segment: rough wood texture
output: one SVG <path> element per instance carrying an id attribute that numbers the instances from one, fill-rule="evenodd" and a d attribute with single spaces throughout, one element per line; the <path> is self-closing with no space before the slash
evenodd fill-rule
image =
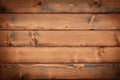
<path id="1" fill-rule="evenodd" d="M 120 80 L 120 22 L 120 0 L 0 0 L 0 80 L 28 80 L 51 79 L 85 79 L 92 80 L 90 79 L 107 80 Z"/>
<path id="2" fill-rule="evenodd" d="M 69 47 L 76 46 L 120 46 L 120 32 L 118 31 L 0 31 L 0 46 L 37 46 L 35 47 L 40 46 L 65 46 Z"/>
<path id="3" fill-rule="evenodd" d="M 19 47 L 14 48 L 6 47 L 8 48 L 4 47 L 1 47 L 0 50 L 0 62 L 5 63 L 3 62 L 8 63 L 82 63 L 80 62 L 84 63 L 84 62 L 88 63 L 91 62 L 89 63 L 104 62 L 120 62 L 120 47 L 108 47 L 104 48 L 92 47 L 44 47 L 40 48 L 26 47 L 24 47 L 20 48 L 22 47 L 17 48 Z"/>
<path id="4" fill-rule="evenodd" d="M 15 29 L 20 30 L 20 29 L 24 30 L 28 29 L 26 30 L 57 30 L 55 29 L 60 30 L 86 30 L 91 29 L 89 30 L 94 29 L 101 30 L 105 29 L 103 30 L 115 29 L 120 30 L 120 14 L 0 14 L 0 29 Z"/>
<path id="5" fill-rule="evenodd" d="M 120 12 L 120 0 L 49 0 L 51 1 L 47 0 L 1 0 L 1 11 L 4 13 L 113 13 Z"/>
<path id="6" fill-rule="evenodd" d="M 105 78 L 120 78 L 120 64 L 1 64 L 0 67 L 0 77 L 1 79 L 14 80 L 20 80 L 18 79 L 22 80 L 37 79 L 85 79 L 83 78 L 88 79 Z"/>

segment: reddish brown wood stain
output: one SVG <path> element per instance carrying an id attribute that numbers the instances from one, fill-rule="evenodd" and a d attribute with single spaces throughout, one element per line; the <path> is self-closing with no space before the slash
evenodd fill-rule
<path id="1" fill-rule="evenodd" d="M 71 79 L 92 80 L 120 80 L 120 13 L 120 0 L 0 0 L 0 80 L 28 80 L 51 79 Z"/>

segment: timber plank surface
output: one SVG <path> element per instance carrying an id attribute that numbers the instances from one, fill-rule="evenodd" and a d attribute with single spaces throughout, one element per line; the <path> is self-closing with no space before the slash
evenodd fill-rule
<path id="1" fill-rule="evenodd" d="M 21 46 L 37 46 L 35 47 L 44 46 L 65 46 L 69 47 L 76 46 L 120 46 L 120 32 L 118 31 L 0 31 L 0 46 L 16 46 L 20 47 Z"/>
<path id="2" fill-rule="evenodd" d="M 44 47 L 40 48 L 26 47 L 14 47 L 16 48 L 8 47 L 1 47 L 0 50 L 0 62 L 5 63 L 79 63 L 83 62 L 82 63 L 86 62 L 87 63 L 91 62 L 94 63 L 99 62 L 97 63 L 102 62 L 120 62 L 120 47 L 108 47 L 104 48 L 92 47 Z"/>
<path id="3" fill-rule="evenodd" d="M 6 30 L 10 29 L 17 30 L 22 30 L 20 29 L 25 30 L 86 30 L 91 29 L 104 30 L 115 29 L 119 30 L 120 28 L 120 14 L 0 14 L 0 29 L 6 29 Z"/>
<path id="4" fill-rule="evenodd" d="M 51 1 L 47 0 L 1 0 L 1 11 L 4 13 L 113 13 L 120 12 L 120 0 L 49 0 Z"/>
<path id="5" fill-rule="evenodd" d="M 120 78 L 120 65 L 118 64 L 0 64 L 0 77 L 1 79 L 12 80 L 16 80 L 23 79 L 21 80 L 37 79 L 90 79 L 107 78 Z"/>
<path id="6" fill-rule="evenodd" d="M 120 80 L 120 13 L 120 0 L 0 0 L 0 80 L 28 80 L 51 79 L 73 79 L 104 80 Z"/>

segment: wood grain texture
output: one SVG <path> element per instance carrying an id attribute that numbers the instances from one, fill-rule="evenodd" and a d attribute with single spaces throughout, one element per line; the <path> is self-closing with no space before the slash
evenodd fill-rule
<path id="1" fill-rule="evenodd" d="M 120 30 L 120 14 L 0 14 L 0 29 L 4 29 L 9 30 L 7 29 L 18 30 L 86 30 L 90 29 L 89 30 L 93 29 L 94 31 L 94 29 L 99 30 L 106 30 L 113 29 Z"/>
<path id="2" fill-rule="evenodd" d="M 120 78 L 120 65 L 118 64 L 0 64 L 0 74 L 1 74 L 0 76 L 1 80 L 3 79 L 8 80 L 16 80 L 23 79 L 21 80 L 37 79 L 89 79 L 106 78 Z"/>
<path id="3" fill-rule="evenodd" d="M 104 48 L 92 47 L 44 47 L 40 48 L 28 47 L 14 47 L 16 48 L 8 47 L 1 47 L 0 50 L 0 62 L 3 63 L 90 63 L 88 62 L 92 63 L 111 62 L 120 62 L 120 57 L 119 59 L 120 53 L 120 47 L 108 47 Z"/>
<path id="4" fill-rule="evenodd" d="M 120 80 L 120 22 L 120 0 L 0 0 L 0 80 L 28 80 L 51 79 L 85 79 L 116 80 Z"/>
<path id="5" fill-rule="evenodd" d="M 118 0 L 49 0 L 51 1 L 47 0 L 1 0 L 1 5 L 2 9 L 1 9 L 3 13 L 113 13 L 120 12 L 120 1 Z"/>
<path id="6" fill-rule="evenodd" d="M 93 46 L 91 47 L 96 46 L 120 46 L 120 32 L 118 31 L 0 31 L 0 46 L 19 46 L 17 47 L 24 46 L 34 46 L 38 47 L 43 46 L 66 46 L 68 47 L 77 46 L 75 47 L 80 46 Z"/>

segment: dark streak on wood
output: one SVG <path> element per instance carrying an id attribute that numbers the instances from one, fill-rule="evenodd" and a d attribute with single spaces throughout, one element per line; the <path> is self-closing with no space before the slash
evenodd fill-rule
<path id="1" fill-rule="evenodd" d="M 66 66 L 69 66 L 73 68 L 78 68 L 73 64 L 69 64 Z"/>
<path id="2" fill-rule="evenodd" d="M 118 77 L 120 76 L 120 65 L 111 65 L 111 67 L 115 72 L 116 73 L 115 76 Z"/>
<path id="3" fill-rule="evenodd" d="M 114 77 L 118 78 L 120 77 L 119 73 L 120 69 L 119 67 L 120 65 L 118 64 L 75 64 L 71 66 L 72 65 L 62 64 L 64 65 L 56 64 L 52 64 L 48 65 L 40 64 L 34 65 L 36 64 L 32 64 L 28 66 L 27 66 L 23 64 L 19 64 L 20 68 L 21 66 L 20 70 L 19 68 L 14 68 L 14 66 L 11 66 L 13 64 L 2 64 L 0 65 L 10 66 L 12 67 L 8 69 L 8 68 L 3 67 L 1 68 L 2 70 L 2 72 L 0 72 L 1 73 L 2 73 L 5 77 L 6 73 L 8 73 L 9 77 L 2 78 L 4 77 L 2 75 L 0 78 L 7 79 L 9 80 L 10 79 L 14 80 L 15 79 L 20 80 L 37 79 L 49 79 L 53 78 L 56 79 L 60 78 L 62 79 L 67 78 L 72 79 L 74 78 L 79 79 L 77 78 L 81 79 L 85 78 L 85 77 L 93 79 L 100 78 L 116 78 Z M 4 73 L 4 70 L 9 72 L 7 72 Z M 14 73 L 15 71 L 15 75 L 10 73 Z M 71 75 L 75 75 L 76 73 L 76 76 L 73 76 Z M 60 75 L 64 75 L 65 76 L 60 76 Z M 68 76 L 72 76 L 71 78 Z M 82 77 L 79 76 L 82 75 Z M 59 72 L 54 72 L 57 71 Z M 74 67 L 75 66 L 77 67 Z M 64 73 L 61 73 L 62 72 Z M 55 74 L 56 73 L 58 74 Z M 87 75 L 84 75 L 85 74 Z"/>
<path id="4" fill-rule="evenodd" d="M 21 75 L 23 76 L 19 79 L 22 80 L 30 80 L 30 74 L 28 73 L 24 73 L 24 75 Z"/>
<path id="5" fill-rule="evenodd" d="M 14 64 L 8 65 L 4 64 L 0 64 L 1 65 L 2 65 L 0 69 L 0 80 L 19 80 L 20 75 L 19 74 L 19 69 L 20 69 L 18 65 Z"/>
<path id="6" fill-rule="evenodd" d="M 0 1 L 0 13 L 2 13 L 2 11 L 1 0 Z"/>
<path id="7" fill-rule="evenodd" d="M 13 40 L 17 40 L 17 37 L 15 32 L 11 32 L 10 38 Z"/>
<path id="8" fill-rule="evenodd" d="M 114 35 L 115 38 L 114 38 L 116 42 L 116 46 L 120 46 L 119 34 L 118 32 L 115 32 Z"/>
<path id="9" fill-rule="evenodd" d="M 2 1 L 0 0 L 0 13 L 10 12 L 2 3 Z"/>
<path id="10" fill-rule="evenodd" d="M 19 74 L 14 75 L 11 79 L 10 77 L 10 80 L 22 80 L 24 79 L 19 79 Z"/>
<path id="11" fill-rule="evenodd" d="M 85 64 L 84 68 L 90 68 L 88 69 L 93 68 L 95 68 L 100 67 L 95 64 Z"/>

